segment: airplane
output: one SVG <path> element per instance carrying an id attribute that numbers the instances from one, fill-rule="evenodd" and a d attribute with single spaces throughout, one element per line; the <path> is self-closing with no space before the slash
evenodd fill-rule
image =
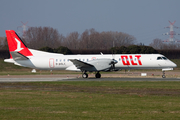
<path id="1" fill-rule="evenodd" d="M 88 78 L 88 76 L 87 72 L 95 72 L 95 77 L 97 78 L 101 78 L 101 76 L 100 72 L 103 71 L 115 71 L 125 69 L 162 69 L 163 73 L 162 77 L 165 78 L 165 71 L 170 70 L 174 70 L 172 69 L 178 66 L 164 56 L 160 54 L 113 54 L 115 55 L 107 54 L 102 54 L 104 53 L 93 55 L 94 54 L 88 55 L 66 55 L 54 53 L 45 52 L 28 48 L 23 42 L 16 32 L 13 30 L 7 30 L 5 31 L 6 33 L 7 39 L 10 55 L 10 59 L 5 59 L 4 62 L 13 63 L 20 66 L 43 70 L 64 70 L 77 71 L 81 71 L 82 73 L 82 77 L 84 78 Z"/>

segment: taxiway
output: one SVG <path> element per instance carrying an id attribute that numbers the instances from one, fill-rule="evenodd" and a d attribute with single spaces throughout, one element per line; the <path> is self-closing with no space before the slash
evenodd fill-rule
<path id="1" fill-rule="evenodd" d="M 16 75 L 18 76 L 3 76 L 5 77 L 1 76 L 0 78 L 0 82 L 39 82 L 56 81 L 180 81 L 180 78 L 156 78 L 150 77 L 152 78 L 146 77 L 106 77 L 98 79 L 92 77 L 87 79 L 79 78 L 77 76 L 73 75 L 52 75 L 54 76 L 48 75 L 34 75 L 36 76 L 30 75 L 26 75 L 22 76 Z"/>

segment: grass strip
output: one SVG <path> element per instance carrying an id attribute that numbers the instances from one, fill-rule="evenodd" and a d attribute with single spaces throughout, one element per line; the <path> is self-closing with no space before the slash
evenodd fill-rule
<path id="1" fill-rule="evenodd" d="M 0 119 L 12 119 L 16 120 L 33 119 L 38 119 L 36 120 L 45 119 L 64 119 L 68 120 L 72 119 L 76 120 L 93 119 L 102 119 L 106 120 L 113 119 L 158 119 L 180 119 L 180 102 L 179 104 L 180 98 L 180 82 L 150 82 L 144 81 L 138 82 L 110 81 L 94 81 L 82 82 L 69 81 L 65 82 L 46 82 L 24 83 L 0 83 Z"/>

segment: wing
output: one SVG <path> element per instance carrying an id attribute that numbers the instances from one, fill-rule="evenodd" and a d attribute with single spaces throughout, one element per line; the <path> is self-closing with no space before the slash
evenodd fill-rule
<path id="1" fill-rule="evenodd" d="M 69 59 L 72 63 L 73 61 L 74 66 L 71 66 L 66 69 L 67 70 L 75 70 L 75 71 L 79 69 L 82 71 L 91 71 L 89 72 L 98 71 L 104 71 L 110 68 L 111 66 L 112 59 L 99 59 L 93 60 L 86 62 L 81 61 L 76 59 Z"/>
<path id="2" fill-rule="evenodd" d="M 94 66 L 86 62 L 81 61 L 76 59 L 69 59 L 72 63 L 73 61 L 73 63 L 76 67 L 78 69 L 86 68 L 90 67 L 94 67 Z"/>

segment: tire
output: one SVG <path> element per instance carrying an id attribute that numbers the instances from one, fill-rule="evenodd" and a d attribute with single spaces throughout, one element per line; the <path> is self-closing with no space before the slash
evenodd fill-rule
<path id="1" fill-rule="evenodd" d="M 101 74 L 100 73 L 96 73 L 95 77 L 97 78 L 101 78 Z"/>
<path id="2" fill-rule="evenodd" d="M 88 78 L 88 74 L 87 73 L 83 73 L 82 76 L 84 78 Z"/>
<path id="3" fill-rule="evenodd" d="M 164 75 L 162 75 L 162 78 L 166 78 L 166 76 Z"/>

